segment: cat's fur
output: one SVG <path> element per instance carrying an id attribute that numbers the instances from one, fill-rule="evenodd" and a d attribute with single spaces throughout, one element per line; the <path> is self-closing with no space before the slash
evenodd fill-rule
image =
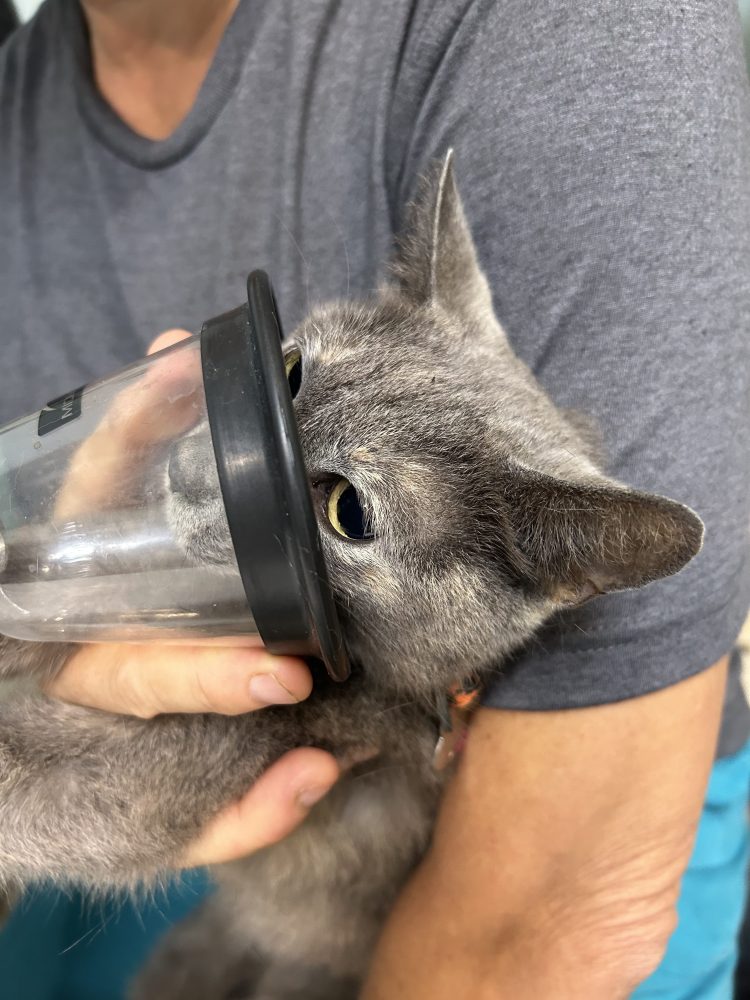
<path id="1" fill-rule="evenodd" d="M 426 849 L 441 787 L 432 765 L 436 706 L 451 683 L 485 676 L 557 609 L 600 593 L 639 585 L 677 571 L 700 549 L 702 528 L 695 514 L 673 501 L 628 490 L 602 475 L 584 435 L 554 404 L 514 354 L 494 314 L 488 285 L 478 266 L 448 158 L 424 184 L 394 263 L 394 282 L 370 302 L 330 306 L 312 313 L 291 338 L 303 355 L 303 378 L 295 409 L 329 568 L 356 674 L 345 685 L 323 684 L 305 704 L 237 717 L 193 716 L 123 719 L 37 697 L 0 705 L 0 874 L 9 884 L 44 877 L 101 886 L 131 886 L 167 870 L 202 826 L 288 748 L 312 744 L 344 757 L 377 755 L 354 768 L 287 841 L 215 872 L 220 890 L 171 936 L 136 987 L 135 996 L 152 1000 L 353 1000 L 379 928 L 404 879 Z M 373 522 L 374 541 L 344 541 L 326 524 L 321 483 L 332 475 L 350 479 Z M 0 673 L 48 676 L 64 661 L 64 648 L 1 640 Z M 211 558 L 212 526 L 222 511 L 184 498 L 175 508 L 186 550 L 196 558 Z"/>

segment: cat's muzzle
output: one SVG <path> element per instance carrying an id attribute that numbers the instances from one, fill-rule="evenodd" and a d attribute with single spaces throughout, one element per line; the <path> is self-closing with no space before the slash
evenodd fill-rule
<path id="1" fill-rule="evenodd" d="M 169 489 L 173 493 L 192 503 L 199 504 L 213 497 L 215 492 L 210 489 L 211 480 L 208 475 L 215 467 L 207 426 L 204 433 L 191 435 L 174 443 L 170 452 L 167 471 Z"/>

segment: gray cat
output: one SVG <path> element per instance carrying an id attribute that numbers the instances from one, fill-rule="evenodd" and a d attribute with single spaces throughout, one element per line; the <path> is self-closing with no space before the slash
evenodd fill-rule
<path id="1" fill-rule="evenodd" d="M 673 501 L 627 489 L 601 473 L 587 435 L 556 407 L 513 352 L 494 314 L 488 283 L 479 268 L 448 158 L 423 184 L 393 266 L 393 282 L 373 301 L 316 310 L 296 331 L 286 349 L 288 371 L 298 385 L 295 409 L 328 564 L 355 670 L 347 684 L 321 683 L 307 703 L 243 716 L 166 716 L 149 720 L 123 719 L 34 696 L 0 705 L 0 874 L 9 887 L 43 877 L 100 887 L 132 887 L 160 876 L 215 813 L 242 793 L 285 749 L 317 745 L 356 764 L 300 828 L 282 843 L 215 871 L 219 891 L 170 936 L 133 989 L 138 1000 L 354 1000 L 379 929 L 400 887 L 427 847 L 443 779 L 432 766 L 439 710 L 450 685 L 484 678 L 558 609 L 616 589 L 636 587 L 678 571 L 700 548 L 703 526 L 693 512 Z M 221 558 L 210 550 L 222 513 L 185 489 L 172 510 L 192 559 Z M 65 648 L 3 639 L 0 648 L 0 675 L 50 676 L 65 659 Z M 188 438 L 173 461 L 173 471 L 201 465 Z"/>

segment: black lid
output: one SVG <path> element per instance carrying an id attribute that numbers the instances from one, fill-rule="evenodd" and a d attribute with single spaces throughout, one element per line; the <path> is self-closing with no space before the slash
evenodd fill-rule
<path id="1" fill-rule="evenodd" d="M 350 671 L 322 552 L 281 349 L 281 330 L 272 288 L 266 272 L 253 271 L 248 278 L 248 304 L 205 323 L 201 333 L 201 353 L 207 411 L 229 527 L 246 595 L 264 645 L 274 652 L 321 657 L 331 678 L 345 680 Z"/>

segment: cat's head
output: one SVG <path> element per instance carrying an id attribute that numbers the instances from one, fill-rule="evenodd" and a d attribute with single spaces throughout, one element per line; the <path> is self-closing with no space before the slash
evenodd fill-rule
<path id="1" fill-rule="evenodd" d="M 584 437 L 555 406 L 512 350 L 494 314 L 488 284 L 479 267 L 448 157 L 424 182 L 393 263 L 393 280 L 373 301 L 329 305 L 310 314 L 284 345 L 296 415 L 329 572 L 352 658 L 387 685 L 414 692 L 436 691 L 496 664 L 557 609 L 617 589 L 636 587 L 678 571 L 701 548 L 702 524 L 692 511 L 670 500 L 628 490 L 599 473 Z"/>

